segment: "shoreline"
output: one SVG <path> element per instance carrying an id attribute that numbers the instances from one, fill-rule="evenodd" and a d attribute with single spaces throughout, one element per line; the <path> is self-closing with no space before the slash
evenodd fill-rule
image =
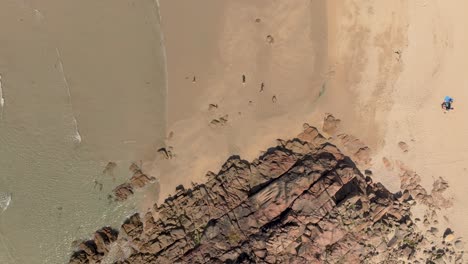
<path id="1" fill-rule="evenodd" d="M 94 234 L 93 238 L 80 244 L 71 257 L 70 263 L 78 264 L 93 261 L 107 263 L 122 261 L 138 264 L 166 262 L 187 263 L 254 262 L 277 263 L 294 262 L 321 263 L 330 261 L 334 263 L 345 262 L 356 263 L 365 261 L 372 263 L 410 261 L 434 261 L 441 258 L 445 261 L 460 263 L 463 259 L 462 240 L 456 238 L 452 230 L 448 228 L 441 237 L 436 229 L 426 232 L 420 220 L 411 213 L 413 207 L 421 207 L 432 212 L 432 216 L 424 216 L 424 223 L 436 221 L 433 214 L 439 212 L 434 208 L 446 187 L 444 182 L 439 182 L 439 189 L 426 197 L 426 191 L 415 185 L 420 180 L 416 175 L 401 167 L 402 192 L 391 193 L 381 184 L 372 180 L 372 173 L 361 174 L 353 160 L 361 161 L 360 155 L 346 156 L 315 128 L 304 124 L 302 133 L 290 140 L 281 140 L 258 158 L 248 161 L 237 156 L 230 157 L 223 165 L 219 172 L 208 175 L 205 181 L 190 188 L 178 187 L 176 193 L 147 212 L 131 215 L 118 230 L 105 226 Z"/>
<path id="2" fill-rule="evenodd" d="M 305 122 L 317 127 L 322 124 L 325 113 L 331 113 L 341 120 L 336 132 L 325 136 L 338 141 L 340 135 L 351 135 L 344 144 L 357 141 L 369 147 L 372 161 L 359 167 L 363 172 L 369 168 L 376 176 L 374 180 L 380 182 L 392 192 L 398 192 L 402 187 L 401 173 L 411 171 L 421 179 L 420 184 L 429 192 L 437 177 L 443 176 L 450 186 L 442 198 L 453 202 L 453 207 L 440 208 L 433 225 L 442 231 L 448 226 L 454 227 L 457 236 L 468 237 L 468 231 L 461 220 L 468 214 L 463 211 L 462 187 L 468 183 L 459 176 L 447 179 L 448 173 L 467 174 L 454 164 L 465 161 L 464 148 L 458 147 L 455 139 L 445 139 L 443 132 L 433 132 L 431 124 L 418 107 L 436 117 L 437 122 L 454 129 L 447 117 L 437 113 L 433 106 L 437 99 L 435 95 L 420 90 L 423 85 L 431 87 L 440 97 L 445 91 L 428 82 L 436 80 L 439 85 L 445 81 L 440 75 L 452 77 L 444 67 L 446 61 L 462 64 L 456 58 L 446 55 L 444 49 L 454 49 L 450 33 L 445 32 L 449 26 L 443 23 L 427 29 L 422 25 L 434 15 L 440 22 L 455 10 L 449 8 L 438 11 L 437 6 L 423 6 L 431 9 L 429 15 L 421 10 L 420 4 L 399 2 L 383 3 L 373 1 L 359 7 L 354 0 L 341 4 L 336 0 L 317 7 L 305 2 L 283 3 L 217 2 L 206 0 L 202 3 L 180 3 L 161 1 L 162 35 L 166 36 L 167 114 L 167 138 L 163 149 L 171 152 L 153 163 L 149 174 L 158 178 L 158 192 L 142 205 L 142 211 L 153 206 L 154 197 L 159 205 L 181 185 L 188 187 L 205 181 L 205 174 L 219 169 L 226 159 L 235 155 L 251 161 L 279 138 L 288 138 Z M 463 122 L 464 107 L 460 106 L 449 118 L 459 124 Z M 441 137 L 446 145 L 441 152 L 431 150 Z M 445 170 L 446 163 L 436 165 L 431 153 L 446 161 L 450 169 Z M 192 17 L 209 7 L 211 12 L 199 19 Z M 465 98 L 462 90 L 454 90 L 455 98 Z M 466 128 L 454 131 L 458 139 L 462 138 Z M 424 218 L 427 211 L 413 211 L 418 218 Z M 427 40 L 424 46 L 417 45 L 419 39 Z M 460 78 L 450 84 L 465 83 Z M 455 215 L 456 219 L 447 220 L 449 214 Z M 433 186 L 431 193 L 437 193 L 437 188 Z M 425 77 L 429 72 L 433 79 Z M 456 154 L 444 154 L 451 151 Z M 425 57 L 425 52 L 432 55 Z"/>

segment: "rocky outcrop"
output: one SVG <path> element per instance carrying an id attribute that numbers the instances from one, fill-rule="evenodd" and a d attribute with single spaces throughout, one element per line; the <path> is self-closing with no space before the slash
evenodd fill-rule
<path id="1" fill-rule="evenodd" d="M 326 140 L 315 128 L 305 125 L 304 130 L 297 138 L 288 141 L 278 140 L 278 146 L 269 149 L 260 157 L 250 163 L 236 156 L 231 157 L 222 167 L 219 173 L 207 173 L 208 181 L 189 189 L 180 187 L 175 195 L 145 214 L 135 214 L 124 222 L 117 237 L 101 236 L 102 231 L 98 231 L 92 240 L 82 243 L 71 258 L 70 263 L 375 263 L 417 262 L 423 260 L 436 261 L 449 255 L 454 258 L 461 258 L 449 243 L 443 248 L 427 248 L 428 240 L 418 231 L 411 218 L 410 206 L 414 203 L 413 196 L 408 190 L 393 195 L 380 184 L 372 181 L 370 171 L 366 172 L 367 176 L 362 175 L 354 163 Z"/>
<path id="2" fill-rule="evenodd" d="M 368 168 L 371 162 L 371 151 L 369 147 L 365 145 L 362 141 L 354 136 L 344 133 L 339 133 L 342 132 L 340 126 L 341 120 L 336 118 L 331 114 L 327 113 L 324 118 L 322 126 L 322 130 L 331 137 L 328 138 L 329 141 L 338 146 L 353 159 L 353 160 L 361 169 Z"/>
<path id="3" fill-rule="evenodd" d="M 110 244 L 117 240 L 118 232 L 110 227 L 105 227 L 95 232 L 93 240 L 86 241 L 78 245 L 79 251 L 75 252 L 71 259 L 70 263 L 94 263 L 98 262 L 109 252 Z"/>
<path id="4" fill-rule="evenodd" d="M 133 172 L 133 176 L 131 177 L 129 181 L 117 186 L 113 191 L 113 195 L 117 201 L 121 201 L 125 200 L 129 198 L 129 196 L 133 195 L 135 189 L 142 188 L 148 184 L 156 180 L 154 177 L 144 174 L 140 168 L 136 164 L 132 164 L 129 169 Z"/>

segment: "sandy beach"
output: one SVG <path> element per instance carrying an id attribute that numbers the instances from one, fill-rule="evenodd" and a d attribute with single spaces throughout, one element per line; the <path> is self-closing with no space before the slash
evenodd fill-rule
<path id="1" fill-rule="evenodd" d="M 168 60 L 169 108 L 167 147 L 171 147 L 175 157 L 158 165 L 154 173 L 160 175 L 161 199 L 173 192 L 178 183 L 190 186 L 191 182 L 202 182 L 207 171 L 216 171 L 230 155 L 239 155 L 245 158 L 253 158 L 277 139 L 296 133 L 312 115 L 326 78 L 327 38 L 326 7 L 325 3 L 298 1 L 294 3 L 234 1 L 220 3 L 216 1 L 205 1 L 201 3 L 161 1 L 162 24 Z M 204 13 L 197 19 L 191 19 L 194 14 Z M 209 5 L 209 13 L 204 9 Z M 189 10 L 191 15 L 185 15 Z"/>
<path id="2" fill-rule="evenodd" d="M 166 251 L 177 257 L 181 248 L 190 253 L 205 239 L 216 235 L 209 224 L 229 214 L 236 207 L 239 218 L 250 222 L 241 227 L 231 222 L 217 227 L 254 228 L 256 236 L 282 216 L 282 224 L 289 224 L 287 217 L 303 213 L 306 219 L 316 213 L 334 215 L 329 222 L 310 218 L 300 224 L 305 237 L 302 245 L 319 243 L 324 250 L 316 252 L 328 257 L 328 247 L 335 244 L 333 222 L 348 212 L 349 222 L 340 224 L 366 240 L 365 226 L 355 226 L 354 219 L 363 219 L 376 231 L 370 237 L 386 236 L 380 252 L 407 253 L 409 261 L 421 233 L 419 259 L 449 245 L 454 251 L 447 258 L 457 258 L 466 247 L 468 209 L 464 206 L 468 172 L 468 125 L 462 120 L 468 113 L 468 78 L 464 72 L 468 65 L 468 37 L 465 32 L 467 3 L 460 0 L 318 0 L 262 1 L 178 0 L 131 1 L 123 0 L 82 1 L 44 0 L 14 0 L 0 3 L 0 209 L 0 263 L 62 263 L 73 250 L 79 262 L 123 255 L 128 258 L 134 250 L 146 254 Z M 217 208 L 217 217 L 212 215 L 203 184 L 209 182 L 213 190 L 237 177 L 243 178 L 241 185 L 231 184 L 234 202 L 224 204 L 224 189 L 215 195 L 229 211 Z M 241 205 L 251 201 L 250 210 L 266 215 L 261 225 L 251 219 Z M 220 236 L 222 242 L 235 242 L 224 248 L 220 257 L 243 241 L 227 234 Z M 241 164 L 242 173 L 220 169 L 226 161 Z M 448 111 L 440 108 L 445 95 L 454 97 L 453 109 Z M 321 167 L 318 178 L 306 184 L 299 179 L 309 177 L 318 163 Z M 286 185 L 305 185 L 290 192 L 274 182 L 278 179 Z M 191 221 L 179 220 L 181 216 L 184 205 L 191 210 Z M 191 197 L 191 187 L 198 192 L 197 205 L 186 203 Z M 250 254 L 266 260 L 265 247 Z M 383 233 L 379 220 L 392 220 Z M 287 254 L 298 255 L 293 240 Z M 320 222 L 328 227 L 303 231 Z M 312 241 L 317 230 L 324 236 L 322 241 Z M 337 164 L 326 170 L 327 156 Z M 407 233 L 398 237 L 394 223 Z M 171 252 L 172 244 L 190 242 Z M 305 200 L 291 211 L 298 196 Z M 91 232 L 109 224 L 97 236 Z M 129 232 L 139 248 L 126 239 Z M 280 209 L 270 202 L 285 202 Z M 274 191 L 285 194 L 282 201 Z M 99 242 L 86 243 L 91 236 Z M 398 239 L 400 248 L 390 245 Z M 355 243 L 355 252 L 359 252 L 360 243 Z M 295 230 L 283 234 L 288 238 Z"/>
<path id="3" fill-rule="evenodd" d="M 468 237 L 468 229 L 463 224 L 468 212 L 463 206 L 464 187 L 468 185 L 466 167 L 468 143 L 464 140 L 468 127 L 462 120 L 465 112 L 464 100 L 468 95 L 464 86 L 467 82 L 462 71 L 467 63 L 465 45 L 468 40 L 463 31 L 466 18 L 462 10 L 466 4 L 461 1 L 326 1 L 270 1 L 266 2 L 234 1 L 221 2 L 204 0 L 195 4 L 189 1 L 160 1 L 162 23 L 168 62 L 168 135 L 165 147 L 173 154 L 170 159 L 155 161 L 152 173 L 159 178 L 159 202 L 171 194 L 179 184 L 190 186 L 191 182 L 204 182 L 206 171 L 216 171 L 229 156 L 238 155 L 250 161 L 278 139 L 298 134 L 304 122 L 321 127 L 325 113 L 331 113 L 341 120 L 340 132 L 354 135 L 371 148 L 372 162 L 360 169 L 371 169 L 377 179 L 392 191 L 398 191 L 400 187 L 397 164 L 403 164 L 420 175 L 424 188 L 431 190 L 434 180 L 442 176 L 450 185 L 445 195 L 453 204 L 439 212 L 438 223 L 440 229 L 451 227 L 459 237 Z M 455 98 L 454 110 L 445 114 L 439 106 L 446 94 Z M 404 142 L 408 149 L 402 150 L 399 142 Z"/>

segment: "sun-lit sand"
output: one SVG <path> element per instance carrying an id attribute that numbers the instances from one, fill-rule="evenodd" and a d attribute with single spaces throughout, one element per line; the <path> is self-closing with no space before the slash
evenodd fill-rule
<path id="1" fill-rule="evenodd" d="M 230 155 L 239 155 L 246 159 L 253 159 L 279 138 L 289 138 L 298 133 L 305 122 L 320 128 L 325 113 L 332 113 L 341 120 L 340 130 L 358 137 L 372 149 L 372 163 L 366 169 L 373 170 L 375 177 L 393 191 L 399 191 L 400 181 L 397 171 L 388 169 L 383 162 L 383 158 L 392 165 L 404 164 L 421 175 L 423 185 L 429 192 L 435 179 L 442 177 L 449 182 L 449 189 L 444 195 L 453 201 L 453 206 L 442 210 L 439 216 L 439 226 L 452 228 L 457 236 L 468 237 L 468 229 L 463 224 L 468 214 L 463 198 L 467 182 L 468 143 L 465 139 L 468 128 L 463 119 L 468 99 L 466 70 L 468 38 L 463 30 L 468 19 L 464 12 L 465 3 L 460 0 L 443 1 L 359 1 L 355 0 L 339 1 L 228 1 L 205 0 L 201 1 L 161 1 L 162 22 L 168 61 L 169 106 L 167 147 L 175 154 L 171 159 L 156 162 L 152 173 L 159 177 L 160 188 L 159 201 L 174 191 L 179 183 L 190 187 L 190 182 L 203 182 L 206 171 L 217 170 Z M 446 94 L 455 97 L 454 109 L 446 114 L 439 106 Z"/>
<path id="2" fill-rule="evenodd" d="M 296 134 L 313 113 L 322 87 L 326 78 L 327 37 L 326 8 L 325 2 L 289 2 L 213 1 L 187 2 L 161 1 L 162 24 L 168 60 L 169 87 L 168 132 L 172 134 L 166 145 L 173 147 L 174 158 L 155 167 L 163 170 L 154 173 L 160 175 L 161 198 L 173 192 L 179 183 L 189 186 L 191 181 L 201 182 L 208 170 L 217 170 L 228 157 L 236 154 L 251 160 L 277 139 Z"/>

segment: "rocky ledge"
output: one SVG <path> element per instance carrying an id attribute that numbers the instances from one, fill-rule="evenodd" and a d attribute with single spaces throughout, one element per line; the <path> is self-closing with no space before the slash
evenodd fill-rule
<path id="1" fill-rule="evenodd" d="M 135 164 L 132 164 L 129 169 L 134 173 L 130 180 L 116 187 L 113 191 L 113 196 L 116 201 L 122 201 L 126 200 L 129 196 L 133 195 L 135 189 L 142 188 L 156 180 L 154 177 L 144 174 L 140 168 L 140 167 Z"/>
<path id="2" fill-rule="evenodd" d="M 444 260 L 461 261 L 461 256 L 449 242 L 436 247 L 420 232 L 411 218 L 410 206 L 415 203 L 410 190 L 405 190 L 396 194 L 391 193 L 380 184 L 372 181 L 370 174 L 364 175 L 358 170 L 352 160 L 341 153 L 337 147 L 328 143 L 314 127 L 305 126 L 304 132 L 294 139 L 287 141 L 280 140 L 278 146 L 269 149 L 260 157 L 251 163 L 234 156 L 225 163 L 219 173 L 207 173 L 207 183 L 197 185 L 190 189 L 177 188 L 177 193 L 145 214 L 135 214 L 125 221 L 118 232 L 107 227 L 96 232 L 93 239 L 80 244 L 69 263 L 384 263 L 428 263 Z"/>

